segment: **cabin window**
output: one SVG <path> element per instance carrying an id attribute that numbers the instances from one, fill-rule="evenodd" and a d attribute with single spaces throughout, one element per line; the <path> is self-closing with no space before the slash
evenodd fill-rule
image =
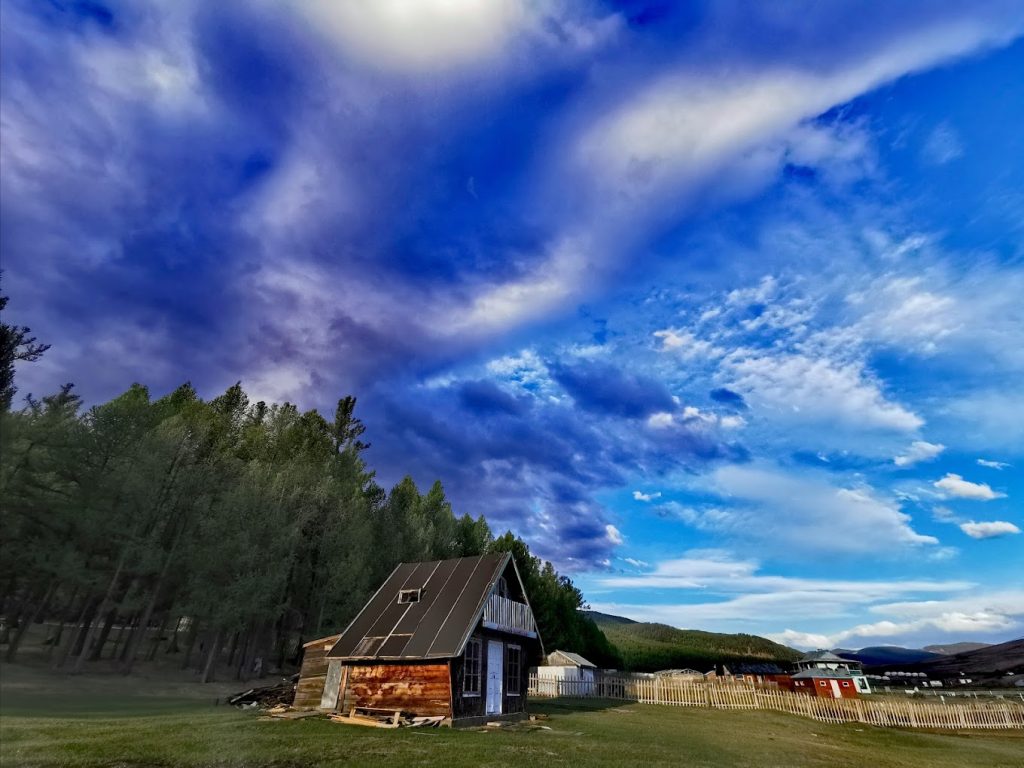
<path id="1" fill-rule="evenodd" d="M 468 696 L 479 696 L 481 689 L 482 642 L 478 639 L 470 639 L 467 643 L 464 656 L 463 695 Z"/>
<path id="2" fill-rule="evenodd" d="M 845 681 L 843 681 L 842 684 L 842 686 L 848 688 L 849 686 L 849 682 Z"/>
<path id="3" fill-rule="evenodd" d="M 421 589 L 404 589 L 399 591 L 398 604 L 408 604 L 420 602 L 421 593 Z"/>
<path id="4" fill-rule="evenodd" d="M 521 646 L 509 644 L 507 647 L 507 676 L 506 691 L 508 696 L 519 696 L 521 691 Z"/>
<path id="5" fill-rule="evenodd" d="M 827 682 L 824 680 L 818 682 L 821 687 L 825 687 L 827 686 Z"/>
<path id="6" fill-rule="evenodd" d="M 500 577 L 497 584 L 497 594 L 501 597 L 509 597 L 507 580 L 503 577 Z"/>

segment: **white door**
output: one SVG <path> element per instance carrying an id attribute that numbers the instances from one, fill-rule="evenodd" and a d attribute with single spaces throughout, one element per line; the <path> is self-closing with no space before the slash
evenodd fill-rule
<path id="1" fill-rule="evenodd" d="M 488 650 L 487 661 L 486 706 L 485 712 L 489 715 L 502 713 L 503 678 L 504 662 L 503 644 L 499 641 L 489 640 L 487 646 Z"/>
<path id="2" fill-rule="evenodd" d="M 842 695 L 838 681 L 833 679 L 830 682 L 833 695 L 836 698 L 841 698 Z"/>

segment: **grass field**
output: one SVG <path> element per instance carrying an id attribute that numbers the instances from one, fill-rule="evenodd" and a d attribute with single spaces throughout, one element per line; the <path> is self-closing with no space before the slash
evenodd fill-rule
<path id="1" fill-rule="evenodd" d="M 108 766 L 121 768 L 187 766 L 261 766 L 281 768 L 345 765 L 404 766 L 653 766 L 805 767 L 870 766 L 912 768 L 1024 768 L 1024 733 L 926 733 L 880 729 L 857 725 L 833 726 L 782 714 L 571 701 L 531 702 L 531 711 L 548 715 L 541 728 L 500 731 L 404 730 L 395 731 L 360 728 L 319 720 L 259 720 L 259 715 L 212 703 L 237 685 L 204 686 L 147 679 L 99 677 L 66 678 L 3 665 L 0 669 L 0 762 L 4 766 Z"/>

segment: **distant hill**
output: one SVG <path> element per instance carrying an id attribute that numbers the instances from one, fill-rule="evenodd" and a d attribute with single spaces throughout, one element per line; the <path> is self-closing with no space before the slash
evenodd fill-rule
<path id="1" fill-rule="evenodd" d="M 876 646 L 867 647 L 854 651 L 843 649 L 835 649 L 834 653 L 840 657 L 861 662 L 865 666 L 894 665 L 904 665 L 941 658 L 940 654 L 920 649 L 911 649 L 895 646 Z"/>
<path id="2" fill-rule="evenodd" d="M 679 629 L 662 624 L 639 622 L 626 618 L 591 611 L 587 613 L 597 624 L 611 643 L 616 646 L 622 655 L 627 669 L 634 671 L 652 671 L 675 668 L 693 668 L 703 672 L 709 670 L 717 663 L 772 662 L 791 663 L 802 656 L 800 652 L 758 636 L 745 634 L 728 634 Z"/>
<path id="3" fill-rule="evenodd" d="M 949 644 L 924 646 L 923 650 L 938 654 L 947 655 L 952 655 L 982 649 L 992 645 L 988 643 L 970 642 L 960 642 Z"/>
<path id="4" fill-rule="evenodd" d="M 978 649 L 944 656 L 912 664 L 899 666 L 900 671 L 908 671 L 923 672 L 934 678 L 953 678 L 962 673 L 975 679 L 997 679 L 1005 677 L 1009 671 L 1024 675 L 1024 638 L 1000 644 L 984 646 Z"/>
<path id="5" fill-rule="evenodd" d="M 608 624 L 636 624 L 640 622 L 624 617 L 601 613 L 596 611 L 585 611 L 583 612 L 599 625 Z"/>

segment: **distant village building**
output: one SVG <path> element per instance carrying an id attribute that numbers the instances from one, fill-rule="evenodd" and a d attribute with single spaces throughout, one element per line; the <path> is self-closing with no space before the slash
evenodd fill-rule
<path id="1" fill-rule="evenodd" d="M 794 691 L 812 693 L 808 688 L 813 687 L 814 695 L 834 697 L 855 697 L 859 694 L 871 694 L 871 689 L 860 662 L 842 658 L 829 651 L 820 649 L 803 657 L 796 662 L 797 671 L 792 677 Z"/>
<path id="2" fill-rule="evenodd" d="M 726 674 L 737 680 L 756 684 L 777 683 L 784 687 L 788 687 L 788 682 L 791 676 L 777 664 L 764 662 L 766 663 L 745 663 L 733 664 L 727 668 Z"/>
<path id="3" fill-rule="evenodd" d="M 538 667 L 536 671 L 539 687 L 544 690 L 554 689 L 556 694 L 587 696 L 594 692 L 596 665 L 578 654 L 561 650 L 556 650 L 548 655 L 546 665 Z M 559 686 L 563 682 L 569 682 L 570 686 Z"/>
<path id="4" fill-rule="evenodd" d="M 823 668 L 807 668 L 792 675 L 791 680 L 794 692 L 826 698 L 858 698 L 858 690 L 851 675 L 846 670 L 835 670 Z"/>
<path id="5" fill-rule="evenodd" d="M 671 669 L 661 670 L 655 673 L 657 677 L 664 679 L 679 680 L 691 680 L 695 681 L 704 679 L 705 675 L 697 670 L 688 668 L 684 669 Z"/>
<path id="6" fill-rule="evenodd" d="M 443 716 L 459 726 L 499 719 L 519 719 L 525 715 L 529 667 L 543 657 L 543 647 L 525 591 L 511 554 L 500 554 L 398 565 L 377 592 L 342 633 L 307 643 L 294 703 L 294 707 L 346 713 L 356 710 L 399 711 L 419 716 Z"/>

